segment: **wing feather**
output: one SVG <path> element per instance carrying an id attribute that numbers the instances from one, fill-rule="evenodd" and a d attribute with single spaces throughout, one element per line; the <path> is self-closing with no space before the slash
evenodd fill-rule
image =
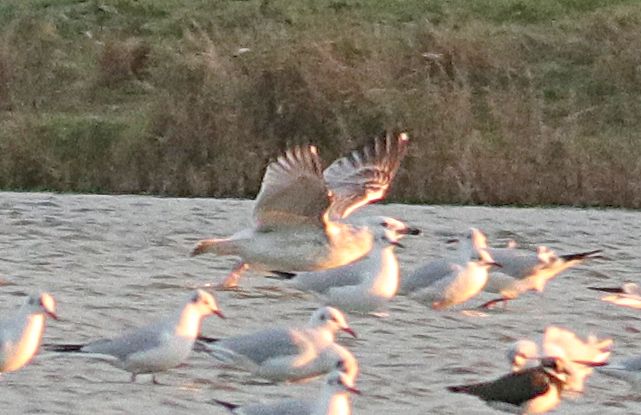
<path id="1" fill-rule="evenodd" d="M 325 180 L 332 196 L 332 202 L 330 208 L 330 218 L 335 219 L 346 217 L 352 212 L 362 206 L 381 199 L 386 195 L 389 188 L 407 151 L 407 145 L 409 141 L 407 134 L 403 133 L 396 136 L 388 135 L 384 138 L 377 138 L 372 145 L 367 146 L 335 161 L 323 173 Z"/>
<path id="2" fill-rule="evenodd" d="M 291 226 L 310 225 L 322 227 L 322 218 L 330 203 L 329 194 L 323 178 L 321 162 L 315 147 L 311 146 L 303 146 L 290 149 L 276 160 L 268 165 L 255 205 L 253 214 L 254 220 L 259 230 L 266 230 Z"/>

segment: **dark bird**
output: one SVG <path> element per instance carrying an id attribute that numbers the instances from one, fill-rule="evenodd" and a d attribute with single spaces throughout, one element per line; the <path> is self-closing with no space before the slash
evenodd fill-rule
<path id="1" fill-rule="evenodd" d="M 561 360 L 553 358 L 543 358 L 539 366 L 508 374 L 493 381 L 465 385 L 451 386 L 447 388 L 450 392 L 471 394 L 483 399 L 491 405 L 503 409 L 519 407 L 522 414 L 539 414 L 548 412 L 559 404 L 561 392 L 564 387 L 568 374 Z"/>

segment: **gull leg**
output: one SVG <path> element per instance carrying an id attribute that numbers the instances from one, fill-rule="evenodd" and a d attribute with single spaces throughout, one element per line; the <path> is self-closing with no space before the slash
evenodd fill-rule
<path id="1" fill-rule="evenodd" d="M 222 289 L 226 289 L 235 288 L 238 286 L 238 282 L 243 272 L 249 269 L 249 265 L 241 261 L 236 265 L 223 281 L 222 283 L 217 286 L 217 288 Z"/>

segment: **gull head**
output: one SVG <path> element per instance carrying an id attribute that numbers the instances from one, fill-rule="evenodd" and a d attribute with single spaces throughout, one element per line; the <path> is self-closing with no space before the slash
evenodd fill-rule
<path id="1" fill-rule="evenodd" d="M 641 287 L 639 287 L 636 283 L 632 282 L 627 282 L 622 285 L 622 290 L 624 294 L 633 295 L 641 295 Z"/>
<path id="2" fill-rule="evenodd" d="M 567 366 L 564 360 L 559 358 L 553 357 L 541 357 L 541 366 L 546 373 L 559 381 L 564 384 L 568 381 L 568 377 L 572 374 L 568 371 Z"/>
<path id="3" fill-rule="evenodd" d="M 318 327 L 323 326 L 328 328 L 333 334 L 340 330 L 345 332 L 356 338 L 357 336 L 355 332 L 350 328 L 343 313 L 339 310 L 333 307 L 326 306 L 318 309 L 311 316 L 309 324 L 310 327 Z"/>
<path id="4" fill-rule="evenodd" d="M 56 303 L 54 299 L 50 294 L 45 292 L 29 296 L 26 301 L 26 306 L 35 313 L 43 313 L 54 319 L 58 319 L 56 312 Z"/>
<path id="5" fill-rule="evenodd" d="M 361 394 L 360 390 L 356 388 L 354 381 L 348 375 L 341 371 L 335 370 L 328 375 L 326 379 L 326 383 L 333 391 L 338 392 L 348 392 L 356 394 Z"/>
<path id="6" fill-rule="evenodd" d="M 190 297 L 189 303 L 196 307 L 199 313 L 203 316 L 214 314 L 221 318 L 225 318 L 224 314 L 220 311 L 216 301 L 213 295 L 201 289 L 197 289 Z"/>
<path id="7" fill-rule="evenodd" d="M 466 261 L 474 257 L 480 256 L 479 252 L 487 247 L 487 237 L 483 232 L 476 228 L 471 227 L 465 234 L 460 237 L 446 240 L 446 243 L 450 244 L 455 243 L 459 245 L 457 249 L 462 260 Z"/>
<path id="8" fill-rule="evenodd" d="M 401 221 L 390 217 L 382 216 L 365 217 L 361 222 L 372 231 L 375 237 L 375 242 L 386 246 L 391 245 L 402 246 L 398 241 L 406 235 L 418 235 L 421 233 L 420 229 L 409 226 Z"/>
<path id="9" fill-rule="evenodd" d="M 477 251 L 478 257 L 479 258 L 477 262 L 478 265 L 487 269 L 491 267 L 496 267 L 500 268 L 503 266 L 500 264 L 495 262 L 489 253 L 486 249 L 481 249 Z"/>
<path id="10" fill-rule="evenodd" d="M 541 263 L 549 265 L 554 263 L 554 262 L 558 260 L 558 257 L 555 252 L 551 249 L 545 246 L 541 246 L 537 247 L 537 256 Z"/>
<path id="11" fill-rule="evenodd" d="M 339 371 L 347 375 L 351 382 L 354 383 L 359 373 L 359 369 L 358 362 L 352 353 L 347 349 L 339 345 L 333 345 L 329 354 L 331 361 L 329 368 L 334 371 Z"/>
<path id="12" fill-rule="evenodd" d="M 465 237 L 466 241 L 473 249 L 477 250 L 487 248 L 487 237 L 483 232 L 476 228 L 472 227 L 468 232 Z"/>
<path id="13" fill-rule="evenodd" d="M 532 359 L 535 358 L 539 353 L 537 344 L 530 340 L 521 340 L 512 344 L 507 351 L 507 356 L 508 360 L 512 366 L 512 371 L 519 371 L 536 365 Z"/>

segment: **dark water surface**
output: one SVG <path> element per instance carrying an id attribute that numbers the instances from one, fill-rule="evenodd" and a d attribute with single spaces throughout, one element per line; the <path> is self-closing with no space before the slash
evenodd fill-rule
<path id="1" fill-rule="evenodd" d="M 584 288 L 589 285 L 618 284 L 641 277 L 641 212 L 580 209 L 531 209 L 387 205 L 366 208 L 366 212 L 397 217 L 425 230 L 423 236 L 406 239 L 406 248 L 398 253 L 405 271 L 424 261 L 448 254 L 443 241 L 473 225 L 482 229 L 493 243 L 513 238 L 529 248 L 543 243 L 562 253 L 602 248 L 607 258 L 571 270 L 549 284 L 543 295 L 526 294 L 506 309 L 482 315 L 465 315 L 460 308 L 438 313 L 401 296 L 393 301 L 389 317 L 348 316 L 360 339 L 342 341 L 359 358 L 362 374 L 358 382 L 365 395 L 355 398 L 355 414 L 484 414 L 497 413 L 475 398 L 447 393 L 445 385 L 495 378 L 509 370 L 504 351 L 515 339 L 537 336 L 549 324 L 561 325 L 584 335 L 591 333 L 615 338 L 615 357 L 641 353 L 641 312 L 599 302 L 599 294 Z M 58 301 L 60 321 L 49 321 L 44 342 L 75 342 L 116 335 L 124 328 L 143 324 L 180 306 L 193 287 L 222 280 L 235 261 L 210 255 L 190 259 L 189 253 L 195 242 L 203 237 L 228 235 L 249 223 L 252 201 L 232 200 L 159 198 L 135 196 L 87 196 L 38 193 L 0 193 L 0 311 L 11 310 L 23 302 L 23 295 L 41 289 L 50 291 Z M 0 382 L 0 406 L 2 413 L 91 414 L 224 414 L 224 410 L 207 402 L 214 397 L 240 403 L 287 397 L 314 396 L 322 383 L 318 380 L 296 385 L 257 385 L 247 373 L 214 369 L 207 355 L 193 354 L 185 366 L 158 375 L 161 386 L 151 385 L 149 377 L 141 376 L 136 384 L 129 383 L 129 374 L 102 362 L 75 356 L 55 356 L 42 353 L 27 368 L 3 376 Z M 252 275 L 241 281 L 242 291 L 216 293 L 227 320 L 210 318 L 204 322 L 204 333 L 213 337 L 237 334 L 269 324 L 303 324 L 317 304 L 313 297 L 285 287 L 284 283 Z M 580 414 L 641 413 L 640 401 L 626 383 L 594 373 L 588 383 L 585 395 L 577 399 L 564 401 L 555 413 Z M 465 305 L 471 308 L 492 297 L 485 294 Z"/>

